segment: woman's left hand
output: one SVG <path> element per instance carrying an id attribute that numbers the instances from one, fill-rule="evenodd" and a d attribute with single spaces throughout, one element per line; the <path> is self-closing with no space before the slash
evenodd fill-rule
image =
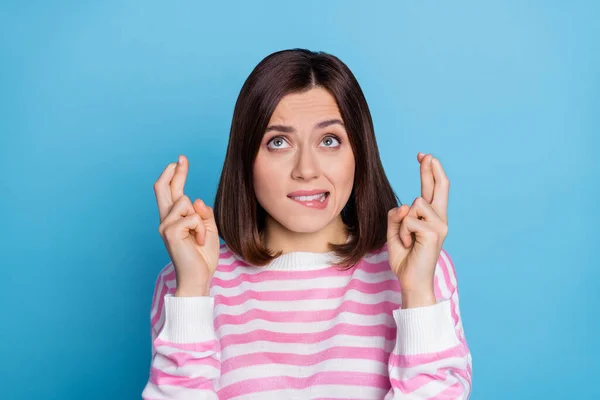
<path id="1" fill-rule="evenodd" d="M 421 197 L 416 198 L 411 207 L 405 204 L 389 211 L 388 216 L 387 242 L 389 263 L 399 281 L 402 291 L 403 302 L 412 298 L 414 306 L 435 304 L 435 298 L 433 294 L 434 271 L 445 239 L 448 231 L 447 220 L 447 211 L 449 191 L 449 182 L 439 160 L 428 154 L 418 153 L 417 158 L 420 163 L 421 181 Z"/>

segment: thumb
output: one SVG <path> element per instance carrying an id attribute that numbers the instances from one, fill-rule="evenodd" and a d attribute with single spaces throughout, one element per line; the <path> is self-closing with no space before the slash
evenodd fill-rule
<path id="1" fill-rule="evenodd" d="M 408 214 L 410 207 L 404 203 L 402 206 L 391 209 L 388 213 L 387 238 L 389 244 L 399 244 L 403 247 L 400 237 L 400 227 L 403 220 Z"/>
<path id="2" fill-rule="evenodd" d="M 197 199 L 193 204 L 194 209 L 200 216 L 205 224 L 206 224 L 207 230 L 212 231 L 216 233 L 217 231 L 214 215 L 213 209 L 204 203 L 201 199 Z"/>

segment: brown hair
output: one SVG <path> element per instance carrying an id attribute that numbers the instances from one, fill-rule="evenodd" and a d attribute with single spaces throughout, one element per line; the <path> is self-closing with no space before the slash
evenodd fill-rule
<path id="1" fill-rule="evenodd" d="M 355 158 L 355 179 L 350 197 L 342 212 L 342 219 L 348 228 L 351 238 L 347 243 L 338 245 L 330 244 L 330 249 L 343 259 L 339 262 L 350 268 L 360 260 L 366 253 L 377 250 L 387 242 L 387 214 L 390 209 L 398 206 L 398 200 L 384 172 L 376 142 L 371 115 L 364 95 L 356 79 L 348 67 L 335 56 L 322 52 L 314 52 L 303 49 L 291 49 L 276 52 L 263 59 L 250 74 L 243 85 L 235 105 L 227 150 L 214 204 L 215 219 L 220 236 L 230 249 L 252 265 L 263 266 L 281 254 L 272 254 L 261 241 L 261 233 L 264 228 L 266 212 L 259 204 L 255 195 L 253 183 L 253 165 L 270 118 L 281 99 L 287 94 L 301 92 L 317 87 L 325 88 L 336 99 Z"/>

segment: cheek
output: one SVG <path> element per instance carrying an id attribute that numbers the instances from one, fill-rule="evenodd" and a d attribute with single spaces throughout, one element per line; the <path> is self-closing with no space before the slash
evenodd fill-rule
<path id="1" fill-rule="evenodd" d="M 327 174 L 333 182 L 337 185 L 341 185 L 337 190 L 344 190 L 344 188 L 351 190 L 345 186 L 352 186 L 354 181 L 355 165 L 354 158 L 351 152 L 350 154 L 340 159 L 335 160 L 335 162 L 327 163 Z"/>
<path id="2" fill-rule="evenodd" d="M 278 169 L 273 167 L 273 163 L 269 163 L 263 157 L 257 157 L 253 169 L 254 188 L 258 199 L 267 199 L 271 193 L 275 192 L 277 188 L 281 186 L 279 183 L 280 179 L 278 172 Z"/>

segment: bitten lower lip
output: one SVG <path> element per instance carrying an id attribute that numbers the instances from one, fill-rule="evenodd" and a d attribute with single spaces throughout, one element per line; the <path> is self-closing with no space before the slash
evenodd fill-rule
<path id="1" fill-rule="evenodd" d="M 320 198 L 316 199 L 304 200 L 304 201 L 297 198 L 292 197 L 288 196 L 289 198 L 298 203 L 306 207 L 317 209 L 323 209 L 327 207 L 329 199 L 329 192 L 325 192 L 325 197 L 323 201 L 322 202 Z"/>

